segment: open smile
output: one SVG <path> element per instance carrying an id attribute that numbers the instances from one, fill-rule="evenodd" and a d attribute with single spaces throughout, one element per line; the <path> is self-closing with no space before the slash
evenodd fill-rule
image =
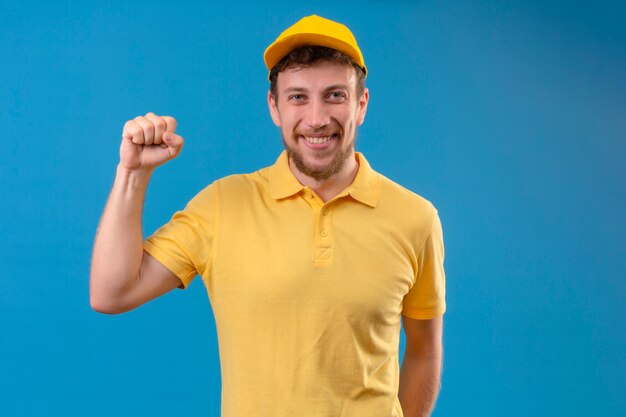
<path id="1" fill-rule="evenodd" d="M 331 140 L 332 136 L 315 137 L 307 136 L 303 136 L 303 138 L 307 141 L 312 144 L 320 144 L 325 143 Z"/>
<path id="2" fill-rule="evenodd" d="M 320 135 L 298 135 L 299 139 L 304 140 L 309 147 L 318 148 L 322 148 L 334 139 L 338 138 L 338 136 L 335 132 L 335 134 L 325 135 L 324 136 Z"/>

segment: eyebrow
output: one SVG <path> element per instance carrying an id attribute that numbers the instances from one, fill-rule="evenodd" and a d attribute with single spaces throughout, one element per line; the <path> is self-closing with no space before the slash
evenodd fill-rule
<path id="1" fill-rule="evenodd" d="M 305 92 L 309 91 L 305 88 L 299 87 L 291 87 L 284 90 L 285 93 L 294 92 Z"/>
<path id="2" fill-rule="evenodd" d="M 337 84 L 326 87 L 323 92 L 326 92 L 334 90 L 344 90 L 349 91 L 349 87 L 347 85 L 343 84 Z M 308 92 L 308 89 L 301 87 L 290 87 L 286 89 L 285 88 L 284 93 L 297 92 Z"/>
<path id="3" fill-rule="evenodd" d="M 350 90 L 348 86 L 343 84 L 334 84 L 336 85 L 332 85 L 324 89 L 326 90 L 323 91 L 340 90 L 345 90 L 349 91 Z"/>

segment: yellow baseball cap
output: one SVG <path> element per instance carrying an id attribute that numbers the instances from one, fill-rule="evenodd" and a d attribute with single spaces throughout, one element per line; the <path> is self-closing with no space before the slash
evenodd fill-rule
<path id="1" fill-rule="evenodd" d="M 280 34 L 278 38 L 270 45 L 267 48 L 264 53 L 264 61 L 269 71 L 284 57 L 290 53 L 293 49 L 303 46 L 310 45 L 323 46 L 335 49 L 347 55 L 353 59 L 356 64 L 363 68 L 367 75 L 367 71 L 362 54 L 357 44 L 355 37 L 346 26 L 337 22 L 316 15 L 312 15 L 303 18 Z"/>

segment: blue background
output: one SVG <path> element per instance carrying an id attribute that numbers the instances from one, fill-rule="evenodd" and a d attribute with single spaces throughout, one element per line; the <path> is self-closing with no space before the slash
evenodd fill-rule
<path id="1" fill-rule="evenodd" d="M 185 291 L 174 291 L 129 313 L 112 317 L 91 311 L 88 293 L 89 263 L 95 231 L 113 181 L 123 122 L 150 111 L 175 116 L 186 143 L 180 158 L 158 169 L 149 187 L 144 214 L 144 233 L 150 234 L 210 181 L 228 174 L 253 171 L 274 162 L 283 145 L 266 109 L 267 80 L 261 52 L 281 31 L 304 15 L 315 13 L 348 24 L 358 39 L 369 69 L 370 107 L 357 144 L 376 170 L 429 199 L 439 208 L 445 235 L 448 309 L 445 317 L 443 386 L 434 416 L 626 416 L 626 297 L 626 169 L 626 7 L 623 2 L 570 1 L 566 2 L 461 1 L 381 2 L 193 2 L 189 1 L 23 2 L 0 0 L 0 415 L 5 416 L 219 416 L 220 378 L 215 326 L 205 290 L 199 278 Z"/>

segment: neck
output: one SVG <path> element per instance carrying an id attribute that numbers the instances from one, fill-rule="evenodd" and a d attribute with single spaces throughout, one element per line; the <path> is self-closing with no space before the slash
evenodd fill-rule
<path id="1" fill-rule="evenodd" d="M 335 197 L 353 182 L 358 170 L 359 165 L 357 161 L 354 152 L 346 160 L 340 171 L 328 178 L 323 180 L 318 180 L 304 174 L 297 169 L 290 158 L 289 163 L 290 169 L 296 178 L 302 185 L 307 186 L 313 190 L 322 200 L 325 203 Z"/>

